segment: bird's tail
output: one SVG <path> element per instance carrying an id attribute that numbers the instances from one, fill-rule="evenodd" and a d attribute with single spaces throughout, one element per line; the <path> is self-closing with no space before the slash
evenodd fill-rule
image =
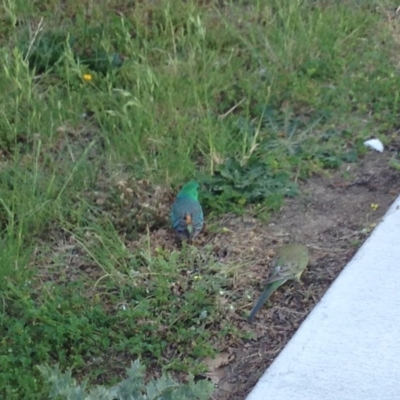
<path id="1" fill-rule="evenodd" d="M 248 322 L 252 322 L 253 321 L 256 314 L 268 299 L 279 286 L 281 286 L 282 282 L 283 281 L 276 281 L 267 285 L 257 302 L 253 308 L 248 318 Z"/>

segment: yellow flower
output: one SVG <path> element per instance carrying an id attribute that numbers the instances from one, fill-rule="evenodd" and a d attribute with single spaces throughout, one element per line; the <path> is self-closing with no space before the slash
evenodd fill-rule
<path id="1" fill-rule="evenodd" d="M 84 74 L 83 77 L 84 80 L 87 81 L 91 81 L 92 79 L 92 75 L 88 74 Z"/>
<path id="2" fill-rule="evenodd" d="M 378 209 L 377 208 L 379 207 L 379 204 L 375 203 L 373 203 L 370 205 L 372 210 L 374 211 Z"/>

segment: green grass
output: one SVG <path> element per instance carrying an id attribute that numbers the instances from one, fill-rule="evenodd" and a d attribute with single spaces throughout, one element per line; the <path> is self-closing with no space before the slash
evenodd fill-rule
<path id="1" fill-rule="evenodd" d="M 57 1 L 28 2 L 4 0 L 0 20 L 0 168 L 0 286 L 1 292 L 0 345 L 0 397 L 43 399 L 47 392 L 36 365 L 60 363 L 61 370 L 71 366 L 78 376 L 106 384 L 117 381 L 120 361 L 126 366 L 137 357 L 158 368 L 195 373 L 202 369 L 199 360 L 216 352 L 228 334 L 239 339 L 245 335 L 227 316 L 227 310 L 235 309 L 235 295 L 221 302 L 235 272 L 215 260 L 212 249 L 186 247 L 172 252 L 153 241 L 151 231 L 166 226 L 172 192 L 190 177 L 203 183 L 201 197 L 209 222 L 226 211 L 247 212 L 266 218 L 281 207 L 284 197 L 298 194 L 297 180 L 359 159 L 365 152 L 362 141 L 374 135 L 388 142 L 398 123 L 400 80 L 396 42 L 398 33 L 389 16 L 396 1 L 231 1 L 220 7 L 217 1 L 199 3 L 195 1 L 92 2 L 88 8 L 77 0 L 60 9 Z"/>

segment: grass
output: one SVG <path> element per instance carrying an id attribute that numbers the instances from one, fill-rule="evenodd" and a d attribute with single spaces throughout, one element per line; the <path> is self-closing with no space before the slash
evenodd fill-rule
<path id="1" fill-rule="evenodd" d="M 245 316 L 230 288 L 238 267 L 221 265 L 210 247 L 170 249 L 154 243 L 152 233 L 161 228 L 168 237 L 168 209 L 175 190 L 189 178 L 197 179 L 204 185 L 201 197 L 210 224 L 218 224 L 218 215 L 230 211 L 253 214 L 265 218 L 281 207 L 284 197 L 298 194 L 297 181 L 347 162 L 356 162 L 365 152 L 362 142 L 374 135 L 389 143 L 398 124 L 400 76 L 398 72 L 398 25 L 390 12 L 398 5 L 393 1 L 312 1 L 272 0 L 217 2 L 145 1 L 132 4 L 127 1 L 69 2 L 64 7 L 52 0 L 31 2 L 3 0 L 0 27 L 0 151 L 0 228 L 1 232 L 0 275 L 1 302 L 0 335 L 0 397 L 43 399 L 48 392 L 35 365 L 59 363 L 61 370 L 71 366 L 77 375 L 93 382 L 112 384 L 135 357 L 159 369 L 197 373 L 202 370 L 201 359 L 216 353 L 228 335 L 238 341 L 247 334 L 229 319 L 230 311 Z"/>

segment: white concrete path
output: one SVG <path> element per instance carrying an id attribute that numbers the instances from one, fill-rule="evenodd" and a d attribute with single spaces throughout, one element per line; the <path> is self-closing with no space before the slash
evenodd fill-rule
<path id="1" fill-rule="evenodd" d="M 400 400 L 400 196 L 386 214 L 382 221 L 328 290 L 280 354 L 266 371 L 246 400 Z"/>

